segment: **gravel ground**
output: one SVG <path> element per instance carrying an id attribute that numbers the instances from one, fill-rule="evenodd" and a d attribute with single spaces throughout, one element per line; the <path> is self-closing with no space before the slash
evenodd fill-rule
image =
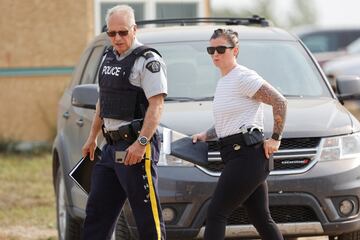
<path id="1" fill-rule="evenodd" d="M 34 227 L 13 226 L 15 227 L 7 228 L 0 227 L 0 240 L 56 240 L 57 238 L 57 231 L 54 229 L 42 229 Z M 300 238 L 297 240 L 328 240 L 328 237 L 308 237 L 306 238 Z"/>
<path id="2" fill-rule="evenodd" d="M 4 227 L 0 227 L 0 240 L 56 240 L 57 238 L 57 231 L 54 229 L 49 229 L 43 228 L 43 229 L 35 227 L 11 226 L 13 227 L 9 227 L 5 228 Z"/>

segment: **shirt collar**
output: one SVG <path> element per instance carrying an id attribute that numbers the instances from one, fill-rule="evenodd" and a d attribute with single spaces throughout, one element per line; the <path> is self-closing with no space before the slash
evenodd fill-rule
<path id="1" fill-rule="evenodd" d="M 122 59 L 129 55 L 133 50 L 142 45 L 137 39 L 138 38 L 135 38 L 132 45 L 128 50 L 123 53 L 124 54 L 119 55 L 115 48 L 113 48 L 113 51 L 117 59 L 118 60 Z"/>

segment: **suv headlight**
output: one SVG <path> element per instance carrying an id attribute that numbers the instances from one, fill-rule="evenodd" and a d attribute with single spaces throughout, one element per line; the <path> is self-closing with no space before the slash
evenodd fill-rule
<path id="1" fill-rule="evenodd" d="M 320 144 L 320 161 L 337 160 L 351 158 L 356 157 L 360 157 L 360 132 L 352 134 L 343 136 L 323 138 Z"/>
<path id="2" fill-rule="evenodd" d="M 188 136 L 185 135 L 167 128 L 163 127 L 162 130 L 162 145 L 161 147 L 159 159 L 158 166 L 172 166 L 189 167 L 193 167 L 196 166 L 192 163 L 171 155 L 171 143 L 175 141 Z"/>

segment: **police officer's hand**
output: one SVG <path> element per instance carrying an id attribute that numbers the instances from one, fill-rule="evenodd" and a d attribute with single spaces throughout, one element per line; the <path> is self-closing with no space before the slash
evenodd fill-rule
<path id="1" fill-rule="evenodd" d="M 124 163 L 126 165 L 133 165 L 138 163 L 141 162 L 145 154 L 146 147 L 142 145 L 137 141 L 135 141 L 132 145 L 128 147 L 127 152 L 127 154 Z"/>
<path id="2" fill-rule="evenodd" d="M 96 141 L 91 139 L 88 139 L 84 145 L 83 144 L 82 151 L 82 157 L 86 157 L 89 153 L 90 155 L 90 160 L 94 160 L 94 154 L 96 146 Z"/>
<path id="3" fill-rule="evenodd" d="M 206 141 L 206 132 L 202 132 L 197 134 L 196 134 L 192 136 L 192 140 L 194 144 L 195 143 L 198 141 Z"/>
<path id="4" fill-rule="evenodd" d="M 275 140 L 271 138 L 270 139 L 266 139 L 264 142 L 264 149 L 265 155 L 269 160 L 270 154 L 271 156 L 274 152 L 278 151 L 281 141 Z"/>

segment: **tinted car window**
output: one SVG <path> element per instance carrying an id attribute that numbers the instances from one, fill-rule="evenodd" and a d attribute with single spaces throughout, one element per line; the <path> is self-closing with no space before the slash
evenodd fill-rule
<path id="1" fill-rule="evenodd" d="M 344 49 L 348 45 L 359 37 L 360 37 L 360 30 L 349 30 L 345 29 L 343 30 L 323 31 L 305 34 L 301 34 L 299 35 L 302 40 L 312 53 L 326 52 L 331 51 L 338 51 Z"/>
<path id="2" fill-rule="evenodd" d="M 360 53 L 360 38 L 350 44 L 347 48 L 347 51 L 352 54 L 355 54 Z"/>
<path id="3" fill-rule="evenodd" d="M 87 63 L 89 56 L 90 53 L 91 55 L 91 49 L 86 49 L 84 53 L 82 54 L 80 59 L 72 75 L 72 79 L 70 87 L 72 88 L 80 83 L 81 75 L 82 77 L 84 67 Z"/>
<path id="4" fill-rule="evenodd" d="M 346 41 L 345 39 L 346 43 L 345 41 L 344 46 L 347 46 L 353 42 L 360 37 L 360 30 L 356 31 L 355 30 L 347 32 L 346 37 Z"/>
<path id="5" fill-rule="evenodd" d="M 238 60 L 240 64 L 248 67 L 256 71 L 280 91 L 283 95 L 316 97 L 323 96 L 331 97 L 329 90 L 308 56 L 304 49 L 295 42 L 276 41 L 240 41 L 240 52 Z M 166 63 L 168 76 L 168 97 L 183 97 L 200 98 L 213 96 L 220 74 L 217 68 L 213 64 L 210 57 L 206 52 L 205 47 L 209 44 L 206 42 L 184 42 L 174 44 L 170 43 L 153 46 L 160 51 Z"/>
<path id="6" fill-rule="evenodd" d="M 309 49 L 310 51 L 314 53 L 319 52 L 334 51 L 338 50 L 339 43 L 338 42 L 338 37 L 336 34 L 330 33 L 317 33 L 319 34 L 314 34 L 303 37 L 302 39 L 305 44 Z"/>
<path id="7" fill-rule="evenodd" d="M 98 70 L 102 57 L 105 47 L 103 46 L 98 46 L 94 48 L 93 49 L 89 59 L 86 65 L 84 72 L 83 72 L 80 84 L 88 84 L 93 83 L 95 82 L 95 78 L 97 75 Z"/>

